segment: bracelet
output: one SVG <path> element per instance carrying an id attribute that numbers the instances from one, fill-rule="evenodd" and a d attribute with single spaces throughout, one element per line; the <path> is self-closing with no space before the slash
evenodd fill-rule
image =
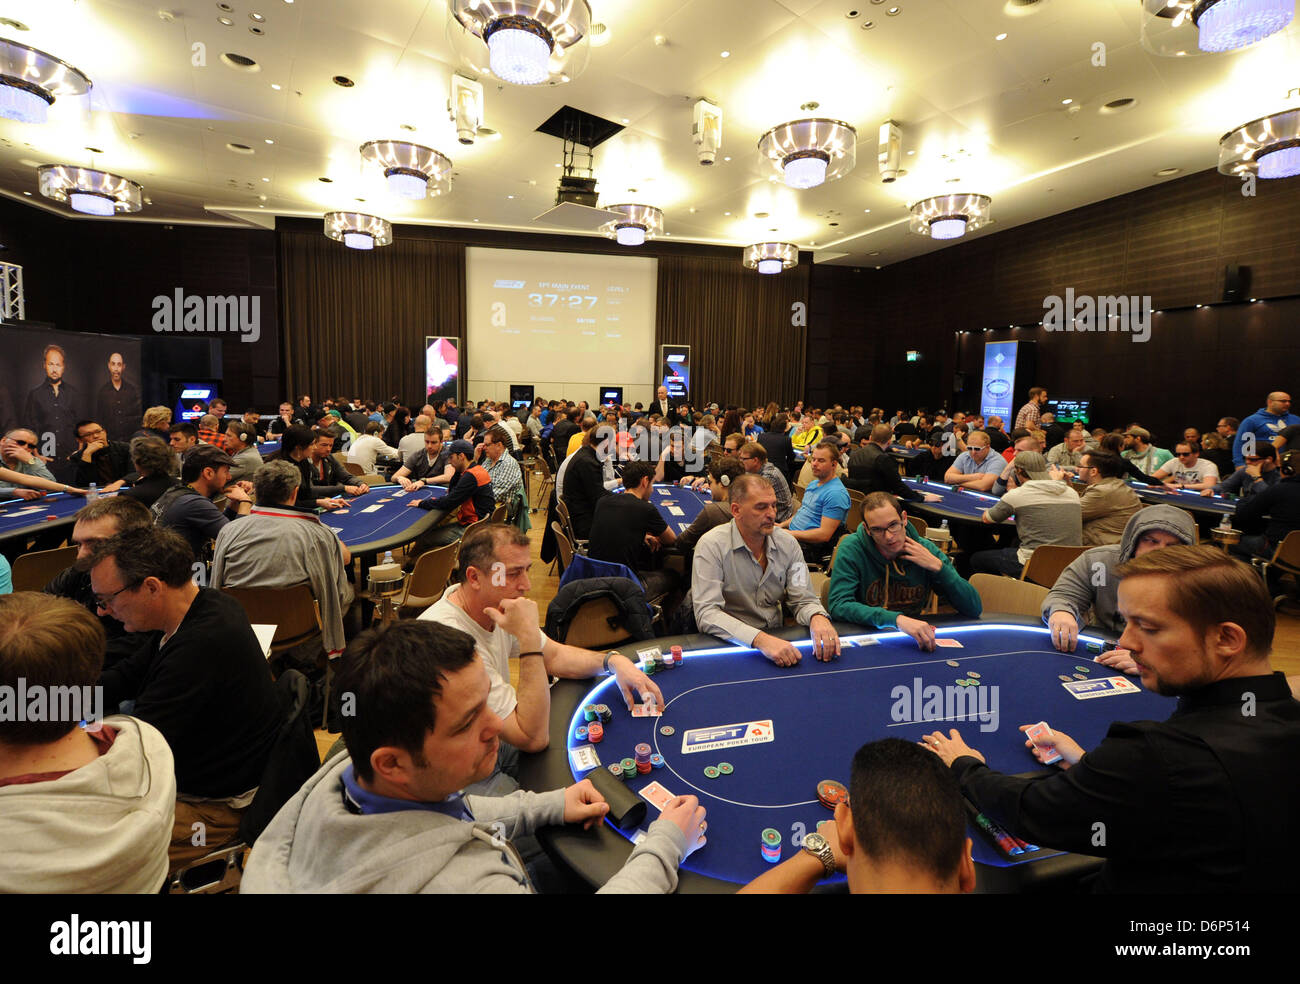
<path id="1" fill-rule="evenodd" d="M 533 656 L 544 656 L 544 653 L 541 650 L 535 651 L 522 652 L 519 654 L 521 659 L 526 657 Z"/>

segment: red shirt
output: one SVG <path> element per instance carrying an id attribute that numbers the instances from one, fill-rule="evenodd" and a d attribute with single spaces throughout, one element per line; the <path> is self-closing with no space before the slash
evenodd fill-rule
<path id="1" fill-rule="evenodd" d="M 70 769 L 61 771 L 25 774 L 6 778 L 0 778 L 0 786 L 27 784 L 56 780 L 77 770 Z M 111 747 L 116 737 L 116 730 L 112 726 L 102 725 L 99 729 L 92 731 L 87 728 L 87 733 L 95 744 L 99 755 L 105 754 Z"/>

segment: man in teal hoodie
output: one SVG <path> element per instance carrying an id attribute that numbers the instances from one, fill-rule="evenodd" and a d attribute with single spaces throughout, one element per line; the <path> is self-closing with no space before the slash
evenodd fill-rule
<path id="1" fill-rule="evenodd" d="M 912 637 L 922 651 L 935 650 L 935 629 L 920 617 L 935 591 L 941 592 L 962 616 L 979 617 L 983 607 L 977 591 L 957 573 L 950 560 L 930 541 L 918 536 L 894 495 L 877 491 L 867 496 L 863 507 L 864 521 L 855 533 L 843 539 L 835 557 L 828 598 L 830 618 L 877 627 L 894 627 Z"/>

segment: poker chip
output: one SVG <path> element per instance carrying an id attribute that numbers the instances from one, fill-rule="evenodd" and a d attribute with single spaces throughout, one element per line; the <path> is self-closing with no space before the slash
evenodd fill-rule
<path id="1" fill-rule="evenodd" d="M 981 685 L 981 681 L 977 679 L 968 679 L 966 682 L 968 687 L 978 687 Z"/>
<path id="2" fill-rule="evenodd" d="M 597 720 L 597 709 L 595 704 L 588 704 L 584 706 L 583 711 L 584 718 L 587 722 L 591 722 Z"/>
<path id="3" fill-rule="evenodd" d="M 1082 673 L 1087 674 L 1091 672 L 1091 668 L 1084 665 L 1080 665 L 1073 668 L 1078 672 Z"/>
<path id="4" fill-rule="evenodd" d="M 671 647 L 670 652 L 674 665 L 681 665 L 683 661 L 683 651 L 681 646 L 675 645 Z"/>
<path id="5" fill-rule="evenodd" d="M 1076 673 L 1072 676 L 1077 680 L 1087 680 L 1088 676 L 1083 673 Z"/>
<path id="6" fill-rule="evenodd" d="M 602 725 L 598 722 L 592 722 L 587 728 L 587 740 L 593 743 L 599 743 L 603 738 L 604 730 Z"/>
<path id="7" fill-rule="evenodd" d="M 734 768 L 730 763 L 724 762 L 720 762 L 717 767 L 718 771 L 723 775 L 730 775 L 734 773 Z"/>
<path id="8" fill-rule="evenodd" d="M 614 763 L 607 766 L 607 771 L 609 771 L 613 777 L 622 780 L 624 777 L 624 771 L 620 763 Z"/>
<path id="9" fill-rule="evenodd" d="M 773 828 L 767 828 L 762 831 L 762 842 L 765 847 L 777 847 L 781 844 L 782 838 L 780 832 Z"/>
<path id="10" fill-rule="evenodd" d="M 585 726 L 580 726 L 576 729 L 575 734 L 576 740 L 583 741 L 587 739 L 588 735 L 588 728 Z"/>
<path id="11" fill-rule="evenodd" d="M 837 805 L 848 802 L 848 789 L 841 783 L 834 780 L 822 780 L 817 785 L 817 793 L 819 802 L 829 809 L 834 810 Z"/>
<path id="12" fill-rule="evenodd" d="M 659 730 L 661 735 L 666 736 L 671 736 L 675 733 L 675 729 L 669 725 L 664 725 Z"/>
<path id="13" fill-rule="evenodd" d="M 981 673 L 974 671 L 968 671 L 967 676 L 973 679 L 977 679 L 977 680 L 981 678 Z"/>
<path id="14" fill-rule="evenodd" d="M 638 743 L 634 749 L 634 756 L 637 761 L 648 760 L 652 753 L 651 746 L 647 743 Z"/>
<path id="15" fill-rule="evenodd" d="M 955 683 L 959 686 L 966 687 L 970 685 L 970 681 L 965 678 L 956 678 Z"/>
<path id="16" fill-rule="evenodd" d="M 959 665 L 958 661 L 954 660 L 947 660 L 946 663 L 949 667 L 958 667 Z"/>
<path id="17" fill-rule="evenodd" d="M 662 755 L 656 753 L 651 756 L 650 762 L 653 769 L 659 769 L 664 768 L 666 764 Z"/>
<path id="18" fill-rule="evenodd" d="M 1062 681 L 1067 683 L 1073 681 L 1073 677 L 1068 675 L 1062 674 L 1057 677 Z"/>
<path id="19" fill-rule="evenodd" d="M 1099 654 L 1102 650 L 1102 647 L 1100 643 L 1095 643 L 1089 642 L 1086 647 L 1087 652 L 1095 654 Z"/>
<path id="20" fill-rule="evenodd" d="M 652 769 L 652 765 L 650 760 L 646 760 L 645 762 L 636 762 L 635 769 L 638 774 L 646 774 L 650 773 Z"/>
<path id="21" fill-rule="evenodd" d="M 606 724 L 612 720 L 612 709 L 604 703 L 595 705 L 598 719 Z"/>
<path id="22" fill-rule="evenodd" d="M 716 766 L 708 766 L 703 769 L 704 774 L 707 778 L 714 779 L 718 778 L 721 774 Z"/>
<path id="23" fill-rule="evenodd" d="M 652 660 L 647 660 L 644 665 L 644 671 L 648 676 L 656 674 L 657 664 Z"/>

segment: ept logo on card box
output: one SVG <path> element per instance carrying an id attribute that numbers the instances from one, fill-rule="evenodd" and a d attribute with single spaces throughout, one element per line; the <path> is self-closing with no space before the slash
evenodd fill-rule
<path id="1" fill-rule="evenodd" d="M 687 754 L 774 741 L 773 721 L 764 720 L 687 730 L 683 738 L 682 753 Z"/>

